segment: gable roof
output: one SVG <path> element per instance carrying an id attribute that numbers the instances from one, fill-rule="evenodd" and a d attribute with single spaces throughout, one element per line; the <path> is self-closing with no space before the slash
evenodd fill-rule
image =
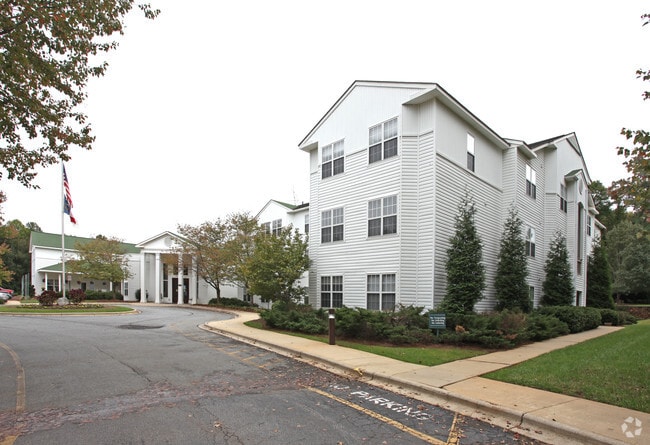
<path id="1" fill-rule="evenodd" d="M 373 81 L 356 80 L 348 88 L 299 143 L 299 148 L 305 151 L 309 151 L 314 148 L 312 144 L 305 145 L 308 140 L 316 131 L 334 112 L 339 106 L 356 87 L 363 86 L 370 86 L 392 88 L 419 88 L 421 91 L 415 94 L 403 103 L 405 105 L 415 105 L 423 103 L 434 98 L 438 100 L 475 127 L 486 137 L 504 149 L 510 148 L 510 144 L 479 119 L 452 96 L 437 83 L 407 82 Z"/>
<path id="2" fill-rule="evenodd" d="M 162 238 L 176 239 L 181 240 L 185 239 L 179 235 L 169 231 L 165 231 L 161 233 L 145 240 L 134 245 L 139 248 L 143 248 L 147 245 L 152 243 Z M 171 243 L 170 246 L 171 248 Z"/>
<path id="3" fill-rule="evenodd" d="M 272 199 L 270 199 L 262 208 L 255 217 L 257 218 L 272 204 L 277 204 L 281 206 L 286 208 L 288 213 L 290 213 L 309 207 L 309 203 L 302 203 L 298 205 L 294 205 L 284 202 Z"/>
<path id="4" fill-rule="evenodd" d="M 61 234 L 56 234 L 32 231 L 30 234 L 30 245 L 29 252 L 32 252 L 33 247 L 37 247 L 57 249 L 61 249 L 62 243 Z M 64 244 L 65 250 L 76 250 L 75 244 L 79 243 L 85 243 L 93 240 L 96 238 L 89 238 L 66 235 L 64 237 Z M 134 244 L 121 242 L 121 244 L 127 253 L 139 253 L 139 249 Z"/>

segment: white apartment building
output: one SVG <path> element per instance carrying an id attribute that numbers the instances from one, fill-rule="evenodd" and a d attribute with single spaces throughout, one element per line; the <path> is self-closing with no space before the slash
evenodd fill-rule
<path id="1" fill-rule="evenodd" d="M 443 300 L 446 286 L 445 261 L 461 197 L 467 192 L 473 198 L 477 210 L 475 222 L 482 240 L 487 289 L 475 309 L 483 312 L 494 307 L 494 282 L 501 235 L 510 208 L 514 207 L 525 224 L 531 297 L 536 307 L 542 296 L 543 269 L 551 239 L 558 230 L 566 237 L 571 257 L 577 305 L 585 305 L 586 259 L 593 238 L 599 230 L 594 204 L 588 189 L 591 180 L 575 134 L 567 134 L 534 143 L 502 138 L 436 83 L 415 83 L 355 81 L 300 142 L 299 148 L 310 155 L 310 257 L 312 261 L 309 277 L 309 300 L 317 307 L 338 307 L 342 305 L 372 309 L 387 309 L 399 304 L 433 308 Z"/>

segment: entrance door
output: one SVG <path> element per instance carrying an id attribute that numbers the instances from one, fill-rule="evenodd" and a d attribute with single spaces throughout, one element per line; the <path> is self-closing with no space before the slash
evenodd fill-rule
<path id="1" fill-rule="evenodd" d="M 172 278 L 172 303 L 178 303 L 178 278 Z M 185 278 L 183 281 L 183 303 L 188 304 L 189 302 L 189 278 Z"/>

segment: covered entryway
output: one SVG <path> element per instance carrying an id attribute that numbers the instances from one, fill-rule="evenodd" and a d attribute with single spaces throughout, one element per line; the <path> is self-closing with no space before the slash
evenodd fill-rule
<path id="1" fill-rule="evenodd" d="M 178 287 L 179 279 L 176 277 L 172 279 L 172 303 L 179 303 L 178 293 L 179 295 L 179 285 Z M 182 303 L 187 304 L 189 303 L 189 279 L 184 277 L 183 282 L 183 299 Z"/>

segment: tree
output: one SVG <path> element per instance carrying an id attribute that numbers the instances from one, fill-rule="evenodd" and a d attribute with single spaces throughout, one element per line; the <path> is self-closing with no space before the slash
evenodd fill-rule
<path id="1" fill-rule="evenodd" d="M 111 39 L 114 34 L 123 34 L 125 16 L 133 9 L 134 0 L 81 0 L 73 2 L 61 0 L 39 1 L 0 2 L 0 163 L 6 170 L 8 179 L 15 179 L 29 187 L 35 176 L 34 167 L 51 165 L 62 160 L 69 160 L 68 150 L 72 145 L 89 150 L 94 140 L 86 115 L 78 108 L 86 97 L 85 88 L 90 77 L 98 77 L 104 74 L 107 67 L 107 62 L 93 63 L 97 55 L 117 48 L 117 42 Z M 145 4 L 138 6 L 147 18 L 153 19 L 160 13 Z"/>
<path id="2" fill-rule="evenodd" d="M 543 283 L 543 296 L 540 303 L 544 306 L 556 306 L 571 305 L 574 300 L 574 289 L 573 280 L 565 236 L 557 232 L 551 242 L 545 266 L 545 279 Z"/>
<path id="3" fill-rule="evenodd" d="M 518 309 L 529 313 L 534 305 L 529 296 L 529 287 L 526 281 L 528 274 L 528 268 L 525 247 L 525 242 L 522 235 L 523 222 L 518 218 L 516 210 L 510 209 L 508 218 L 505 223 L 500 246 L 495 283 L 496 298 L 497 302 L 496 308 L 500 310 L 507 309 Z"/>
<path id="4" fill-rule="evenodd" d="M 458 213 L 455 219 L 455 234 L 450 240 L 451 245 L 447 252 L 448 256 L 446 264 L 447 279 L 446 294 L 441 305 L 441 310 L 452 313 L 468 313 L 472 312 L 475 304 L 482 298 L 482 294 L 485 288 L 485 269 L 482 263 L 482 244 L 474 222 L 474 216 L 476 212 L 475 204 L 467 192 L 466 192 L 459 205 Z"/>
<path id="5" fill-rule="evenodd" d="M 617 152 L 625 158 L 623 164 L 630 175 L 628 178 L 619 180 L 612 184 L 610 192 L 615 199 L 620 199 L 626 207 L 631 208 L 640 221 L 650 224 L 650 132 L 643 130 L 634 130 L 622 127 L 621 133 L 628 140 L 632 140 L 632 147 L 617 147 Z M 646 81 L 650 80 L 650 70 L 638 69 L 636 73 L 638 78 Z M 650 22 L 650 14 L 645 14 L 641 16 L 644 26 Z M 642 96 L 644 101 L 650 99 L 650 91 L 645 91 Z"/>
<path id="6" fill-rule="evenodd" d="M 281 301 L 289 304 L 298 302 L 305 296 L 305 288 L 297 284 L 302 275 L 308 270 L 310 262 L 307 253 L 307 242 L 298 231 L 290 226 L 282 228 L 278 234 L 270 234 L 263 231 L 259 232 L 255 239 L 255 251 L 249 259 L 246 269 L 250 293 L 261 296 L 263 301 Z"/>
<path id="7" fill-rule="evenodd" d="M 626 218 L 626 212 L 625 207 L 622 202 L 614 200 L 612 196 L 610 196 L 608 188 L 600 181 L 596 180 L 589 185 L 590 192 L 594 200 L 595 207 L 598 212 L 598 221 L 602 223 L 608 230 L 610 230 Z"/>
<path id="8" fill-rule="evenodd" d="M 624 296 L 634 298 L 638 297 L 645 298 L 650 298 L 650 240 L 645 236 L 640 228 L 640 224 L 632 221 L 626 220 L 614 227 L 608 234 L 606 241 L 606 249 L 612 273 L 612 290 L 617 300 Z"/>
<path id="9" fill-rule="evenodd" d="M 184 225 L 179 225 L 178 229 L 183 238 L 181 245 L 181 250 L 193 257 L 197 274 L 215 289 L 219 301 L 221 297 L 221 286 L 227 284 L 239 285 L 246 289 L 247 280 L 244 271 L 244 267 L 254 248 L 254 237 L 258 230 L 257 220 L 246 213 L 235 213 L 230 215 L 224 220 L 219 218 L 213 222 L 205 222 L 198 226 Z"/>
<path id="10" fill-rule="evenodd" d="M 606 250 L 600 239 L 596 238 L 593 243 L 592 252 L 589 256 L 587 266 L 587 292 L 586 305 L 592 307 L 614 309 L 615 305 L 612 296 L 612 287 L 610 267 Z"/>
<path id="11" fill-rule="evenodd" d="M 9 282 L 12 278 L 14 274 L 10 269 L 5 266 L 4 260 L 10 251 L 10 249 L 6 242 L 0 242 L 0 284 L 4 284 Z M 0 190 L 0 205 L 5 202 L 6 198 L 5 194 Z M 2 212 L 0 209 L 0 224 L 3 224 L 4 220 L 2 216 Z"/>
<path id="12" fill-rule="evenodd" d="M 8 222 L 0 228 L 0 244 L 6 244 L 9 250 L 4 254 L 3 259 L 6 269 L 12 272 L 12 277 L 7 281 L 2 282 L 2 286 L 17 290 L 21 290 L 21 278 L 30 271 L 30 260 L 29 247 L 30 235 L 32 231 L 41 231 L 37 224 L 31 223 L 24 225 L 18 220 L 13 220 Z"/>
<path id="13" fill-rule="evenodd" d="M 83 242 L 78 242 L 74 245 L 78 255 L 77 259 L 68 260 L 66 263 L 66 268 L 69 272 L 79 274 L 86 278 L 107 281 L 111 283 L 120 282 L 133 276 L 129 270 L 127 251 L 122 241 L 116 238 L 98 237 L 92 240 Z"/>

